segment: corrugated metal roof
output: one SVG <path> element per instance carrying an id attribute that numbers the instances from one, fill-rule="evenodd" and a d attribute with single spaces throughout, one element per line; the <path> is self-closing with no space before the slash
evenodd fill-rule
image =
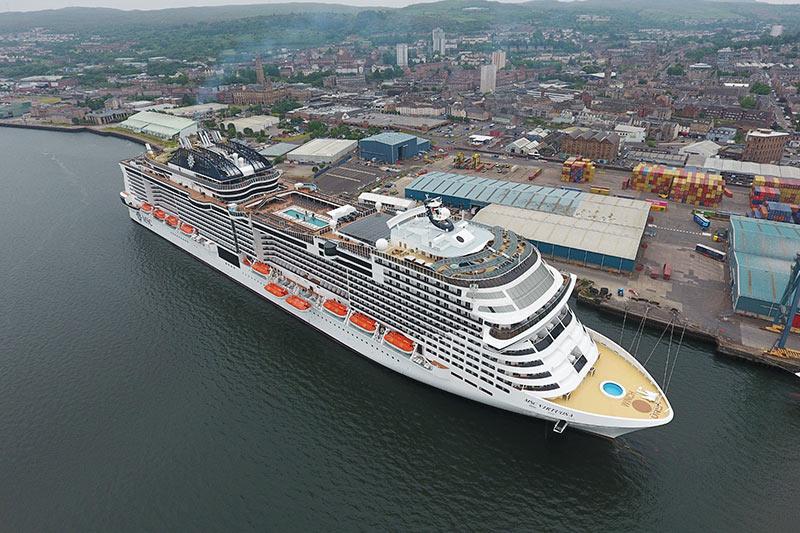
<path id="1" fill-rule="evenodd" d="M 632 260 L 636 258 L 643 229 L 647 219 L 647 211 L 640 226 L 599 221 L 579 215 L 568 216 L 552 212 L 546 212 L 496 204 L 480 209 L 474 220 L 492 226 L 497 225 L 508 229 L 527 239 L 554 244 L 571 248 Z M 631 223 L 636 217 L 631 215 L 622 218 Z"/>
<path id="2" fill-rule="evenodd" d="M 634 260 L 650 211 L 650 205 L 644 201 L 585 193 L 576 191 L 441 172 L 431 172 L 418 177 L 406 188 L 434 196 L 450 196 L 469 199 L 472 203 L 487 204 L 476 216 L 476 221 L 507 228 L 528 239 Z"/>
<path id="3" fill-rule="evenodd" d="M 452 196 L 468 199 L 473 202 L 487 204 L 493 203 L 559 213 L 571 216 L 582 199 L 588 195 L 586 193 L 519 183 L 496 180 L 480 177 L 441 172 L 430 172 L 417 177 L 406 189 L 416 190 L 426 194 Z"/>
<path id="4" fill-rule="evenodd" d="M 800 226 L 786 223 L 733 216 L 730 221 L 730 244 L 735 263 L 738 267 L 736 287 L 740 295 L 771 302 L 777 302 L 782 295 L 789 278 L 790 270 L 796 254 L 800 252 Z"/>
<path id="5" fill-rule="evenodd" d="M 408 134 L 397 132 L 385 132 L 361 139 L 364 141 L 375 141 L 390 145 L 395 145 L 415 138 L 415 136 Z"/>

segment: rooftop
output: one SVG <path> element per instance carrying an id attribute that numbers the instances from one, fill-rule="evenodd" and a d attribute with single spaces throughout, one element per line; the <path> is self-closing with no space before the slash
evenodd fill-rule
<path id="1" fill-rule="evenodd" d="M 754 219 L 734 215 L 730 220 L 731 233 L 730 238 L 730 249 L 735 258 L 738 280 L 737 286 L 739 295 L 767 301 L 778 302 L 788 281 L 792 263 L 796 255 L 800 250 L 800 226 L 779 222 Z"/>
<path id="2" fill-rule="evenodd" d="M 120 123 L 120 126 L 146 133 L 154 133 L 160 136 L 174 136 L 179 134 L 183 130 L 196 126 L 196 122 L 192 120 L 165 114 L 148 111 L 141 111 L 129 117 L 124 121 Z"/>
<path id="3" fill-rule="evenodd" d="M 415 136 L 408 134 L 397 132 L 385 132 L 362 139 L 364 141 L 374 141 L 392 145 L 398 144 L 415 138 Z"/>
<path id="4" fill-rule="evenodd" d="M 357 141 L 352 140 L 326 139 L 321 138 L 312 140 L 305 144 L 298 147 L 289 154 L 292 157 L 311 157 L 315 156 L 324 157 L 333 157 L 343 151 L 347 151 L 357 146 Z"/>

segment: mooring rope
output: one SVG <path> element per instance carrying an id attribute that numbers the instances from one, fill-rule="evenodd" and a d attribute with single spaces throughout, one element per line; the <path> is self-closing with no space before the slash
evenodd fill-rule
<path id="1" fill-rule="evenodd" d="M 665 394 L 669 387 L 677 362 L 677 357 L 680 350 L 686 329 L 686 324 L 685 322 L 676 352 L 674 357 L 673 366 L 668 379 L 665 385 Z"/>

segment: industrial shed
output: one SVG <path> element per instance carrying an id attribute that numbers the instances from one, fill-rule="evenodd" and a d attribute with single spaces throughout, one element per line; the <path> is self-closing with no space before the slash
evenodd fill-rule
<path id="1" fill-rule="evenodd" d="M 406 198 L 424 200 L 426 196 L 440 197 L 446 205 L 469 210 L 480 209 L 475 217 L 476 222 L 505 227 L 531 241 L 547 257 L 602 269 L 629 272 L 633 271 L 650 208 L 646 202 L 624 198 L 603 196 L 568 190 L 447 173 L 434 172 L 420 176 L 406 188 Z"/>
<path id="2" fill-rule="evenodd" d="M 731 275 L 733 308 L 737 312 L 751 316 L 770 318 L 775 316 L 779 301 L 788 282 L 792 264 L 796 255 L 800 250 L 800 226 L 779 222 L 732 216 L 729 223 L 730 256 L 729 261 Z"/>
<path id="3" fill-rule="evenodd" d="M 143 111 L 130 116 L 118 125 L 123 128 L 136 132 L 155 136 L 166 139 L 172 139 L 176 137 L 185 137 L 197 133 L 197 122 L 185 118 L 159 113 L 148 111 Z"/>
<path id="4" fill-rule="evenodd" d="M 359 157 L 366 160 L 373 160 L 393 164 L 400 160 L 416 157 L 420 153 L 429 151 L 431 147 L 430 141 L 409 134 L 394 132 L 386 132 L 359 140 Z"/>
<path id="5" fill-rule="evenodd" d="M 314 139 L 290 152 L 286 155 L 288 159 L 302 163 L 317 164 L 329 164 L 342 158 L 349 152 L 355 149 L 358 143 L 354 140 L 326 139 Z"/>

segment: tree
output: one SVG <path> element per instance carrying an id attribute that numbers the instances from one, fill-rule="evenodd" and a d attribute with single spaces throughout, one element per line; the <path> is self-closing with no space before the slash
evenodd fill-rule
<path id="1" fill-rule="evenodd" d="M 594 65 L 587 65 L 587 66 L 583 68 L 583 72 L 587 74 L 594 74 L 600 72 L 601 70 L 598 66 Z"/>
<path id="2" fill-rule="evenodd" d="M 670 67 L 666 70 L 667 75 L 674 76 L 682 76 L 686 73 L 685 72 L 683 68 L 680 64 L 677 64 Z"/>
<path id="3" fill-rule="evenodd" d="M 247 127 L 243 129 L 244 136 L 251 137 L 255 134 L 251 128 Z"/>
<path id="4" fill-rule="evenodd" d="M 278 156 L 274 158 L 272 162 L 273 165 L 277 165 L 283 163 L 285 160 L 283 156 Z"/>
<path id="5" fill-rule="evenodd" d="M 234 124 L 233 123 L 229 123 L 227 127 L 227 132 L 229 137 L 232 137 L 236 135 L 236 129 Z"/>
<path id="6" fill-rule="evenodd" d="M 189 106 L 197 104 L 197 100 L 195 96 L 190 94 L 183 94 L 181 102 L 181 106 Z"/>
<path id="7" fill-rule="evenodd" d="M 740 106 L 747 109 L 754 109 L 756 106 L 756 99 L 751 96 L 747 96 L 745 97 L 739 101 Z"/>
<path id="8" fill-rule="evenodd" d="M 770 94 L 771 90 L 770 85 L 756 81 L 751 87 L 749 92 L 753 94 L 760 95 L 766 95 Z"/>

